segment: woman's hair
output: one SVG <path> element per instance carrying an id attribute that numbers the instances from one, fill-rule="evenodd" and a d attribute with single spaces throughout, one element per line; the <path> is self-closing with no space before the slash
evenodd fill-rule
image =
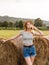
<path id="1" fill-rule="evenodd" d="M 34 25 L 33 21 L 29 20 L 28 20 L 24 22 L 23 25 L 24 30 L 27 30 L 27 24 L 28 22 L 32 24 L 33 25 Z"/>

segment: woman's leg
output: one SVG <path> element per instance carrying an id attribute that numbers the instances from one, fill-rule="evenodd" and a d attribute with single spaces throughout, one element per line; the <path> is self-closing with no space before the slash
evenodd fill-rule
<path id="1" fill-rule="evenodd" d="M 32 65 L 32 63 L 30 57 L 28 56 L 29 57 L 25 57 L 25 62 L 26 60 L 27 65 Z"/>
<path id="2" fill-rule="evenodd" d="M 33 65 L 36 54 L 36 50 L 35 46 L 32 46 L 30 49 L 30 57 L 32 64 Z"/>
<path id="3" fill-rule="evenodd" d="M 32 56 L 30 57 L 32 64 L 33 65 L 35 57 L 36 56 Z"/>

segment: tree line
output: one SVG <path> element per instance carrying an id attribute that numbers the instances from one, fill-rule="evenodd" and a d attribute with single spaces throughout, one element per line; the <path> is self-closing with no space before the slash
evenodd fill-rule
<path id="1" fill-rule="evenodd" d="M 21 19 L 20 21 L 12 22 L 5 21 L 3 22 L 0 21 L 0 27 L 17 27 L 18 29 L 18 27 L 22 28 L 23 26 L 23 21 Z"/>
<path id="2" fill-rule="evenodd" d="M 0 27 L 14 27 L 19 28 L 23 28 L 23 22 L 25 21 L 19 20 L 21 21 L 11 22 L 6 21 L 2 22 L 0 20 Z M 40 18 L 36 18 L 38 19 L 35 19 L 34 24 L 36 27 L 40 27 L 45 26 L 47 25 L 43 24 L 43 22 Z"/>

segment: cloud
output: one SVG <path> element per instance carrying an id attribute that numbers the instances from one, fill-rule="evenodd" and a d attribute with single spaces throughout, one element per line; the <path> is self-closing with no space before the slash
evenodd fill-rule
<path id="1" fill-rule="evenodd" d="M 0 0 L 0 16 L 8 15 L 11 16 L 16 17 L 29 18 L 38 18 L 39 17 L 43 19 L 49 20 L 49 0 Z"/>

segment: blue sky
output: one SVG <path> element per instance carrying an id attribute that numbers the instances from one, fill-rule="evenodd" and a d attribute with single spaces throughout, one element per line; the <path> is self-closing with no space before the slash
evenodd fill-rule
<path id="1" fill-rule="evenodd" d="M 41 19 L 49 21 L 49 0 L 0 0 L 0 16 L 9 15 L 7 16 L 14 17 L 18 17 L 27 18 L 31 18 L 35 19 L 40 17 Z"/>

